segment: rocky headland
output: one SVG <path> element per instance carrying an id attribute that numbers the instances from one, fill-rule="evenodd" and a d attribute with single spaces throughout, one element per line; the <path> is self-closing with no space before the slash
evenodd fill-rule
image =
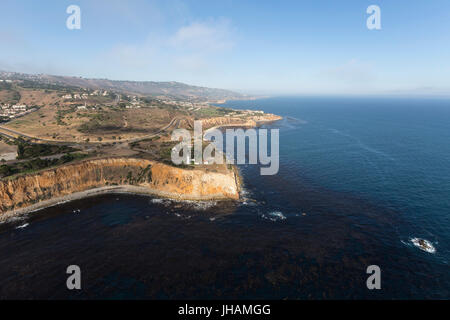
<path id="1" fill-rule="evenodd" d="M 97 189 L 104 193 L 117 191 L 149 194 L 183 200 L 223 200 L 228 199 L 235 200 L 239 199 L 240 186 L 238 173 L 234 167 L 219 172 L 215 172 L 201 169 L 186 169 L 170 166 L 150 160 L 130 158 L 108 158 L 106 159 L 94 159 L 66 165 L 32 174 L 23 175 L 13 178 L 0 180 L 0 221 L 15 215 L 31 211 L 63 201 L 95 194 Z"/>

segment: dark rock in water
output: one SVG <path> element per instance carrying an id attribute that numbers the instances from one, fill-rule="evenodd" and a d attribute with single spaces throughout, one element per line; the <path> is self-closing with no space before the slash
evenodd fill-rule
<path id="1" fill-rule="evenodd" d="M 436 249 L 434 247 L 428 240 L 418 238 L 414 238 L 410 240 L 415 246 L 424 251 L 431 253 L 435 253 Z"/>

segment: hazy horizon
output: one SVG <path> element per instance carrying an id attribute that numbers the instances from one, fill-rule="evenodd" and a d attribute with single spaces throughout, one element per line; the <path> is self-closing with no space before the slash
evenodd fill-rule
<path id="1" fill-rule="evenodd" d="M 238 89 L 233 89 L 216 87 L 205 85 L 200 85 L 177 81 L 165 80 L 167 81 L 151 80 L 117 79 L 93 77 L 86 77 L 78 75 L 51 74 L 47 73 L 35 73 L 23 71 L 5 70 L 0 69 L 0 72 L 35 75 L 59 76 L 63 77 L 82 78 L 89 80 L 105 80 L 112 81 L 135 82 L 145 82 L 168 83 L 175 82 L 191 86 L 196 86 L 214 89 L 223 89 L 242 94 L 254 98 L 264 98 L 287 97 L 350 97 L 362 97 L 385 98 L 441 98 L 446 99 L 450 98 L 450 92 L 435 92 L 428 90 L 431 88 L 422 88 L 423 90 L 413 90 L 377 92 L 370 92 L 364 93 L 360 92 L 351 93 L 347 92 L 339 93 L 320 92 L 314 93 L 310 92 L 304 93 L 299 92 L 295 93 L 286 92 L 264 91 L 258 90 L 246 91 Z"/>

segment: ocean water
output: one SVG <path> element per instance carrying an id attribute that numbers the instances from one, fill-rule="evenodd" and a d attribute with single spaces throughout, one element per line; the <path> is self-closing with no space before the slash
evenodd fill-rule
<path id="1" fill-rule="evenodd" d="M 311 97 L 286 97 L 247 101 L 230 101 L 227 106 L 275 113 L 284 116 L 283 120 L 262 127 L 280 129 L 280 172 L 273 176 L 260 176 L 258 166 L 250 165 L 239 166 L 244 181 L 243 202 L 180 202 L 133 195 L 107 195 L 66 203 L 37 212 L 24 219 L 0 227 L 0 298 L 89 299 L 228 299 L 251 298 L 274 299 L 385 299 L 450 298 L 450 100 L 438 99 Z M 74 263 L 82 269 L 82 290 L 74 292 L 66 289 L 66 267 Z M 366 285 L 368 265 L 378 265 L 381 270 L 381 290 L 369 290 Z M 414 245 L 414 238 L 425 239 L 436 248 L 434 253 L 424 251 Z"/>

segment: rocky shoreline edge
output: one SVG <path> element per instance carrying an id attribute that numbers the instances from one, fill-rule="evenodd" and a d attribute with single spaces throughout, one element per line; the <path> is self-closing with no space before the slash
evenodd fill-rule
<path id="1" fill-rule="evenodd" d="M 19 220 L 26 215 L 54 206 L 67 202 L 107 194 L 129 194 L 155 196 L 157 197 L 176 200 L 201 201 L 239 201 L 239 195 L 237 199 L 230 198 L 222 193 L 203 195 L 196 195 L 171 192 L 155 189 L 148 186 L 122 185 L 115 185 L 96 187 L 90 189 L 79 191 L 61 196 L 53 197 L 22 208 L 13 209 L 0 214 L 0 223 L 10 222 L 17 219 Z M 219 124 L 207 130 L 231 127 L 257 127 L 264 123 L 270 123 L 278 121 L 283 118 L 275 115 L 274 119 L 266 119 L 257 123 L 247 124 Z M 236 166 L 233 166 L 234 182 L 237 188 L 238 195 L 240 192 L 241 186 L 243 181 Z"/>
<path id="2" fill-rule="evenodd" d="M 122 185 L 118 186 L 108 186 L 95 188 L 45 200 L 29 206 L 6 212 L 0 216 L 0 224 L 11 222 L 17 219 L 19 220 L 25 216 L 42 210 L 68 202 L 108 194 L 120 194 L 143 195 L 175 200 L 180 201 L 236 201 L 238 200 L 231 199 L 218 194 L 217 195 L 201 196 L 189 196 L 171 193 L 152 189 L 145 187 L 126 185 Z"/>

